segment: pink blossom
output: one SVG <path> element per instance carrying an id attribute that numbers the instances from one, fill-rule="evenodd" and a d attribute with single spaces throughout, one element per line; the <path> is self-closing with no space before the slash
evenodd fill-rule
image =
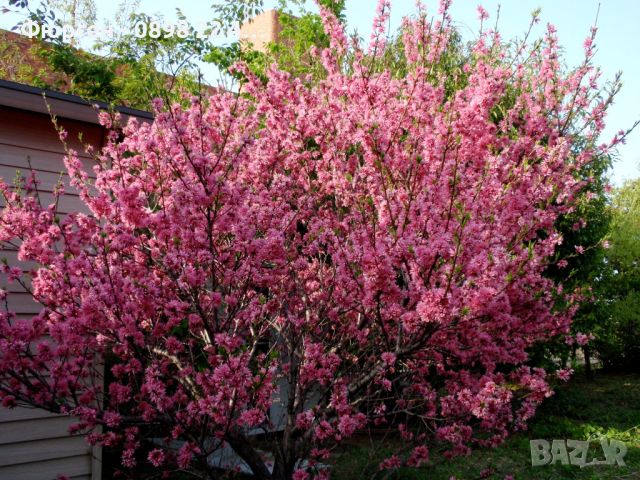
<path id="1" fill-rule="evenodd" d="M 177 459 L 179 467 L 184 469 L 188 468 L 191 463 L 193 459 L 194 455 L 199 454 L 200 452 L 199 448 L 192 444 L 187 441 L 179 450 Z"/>
<path id="2" fill-rule="evenodd" d="M 422 445 L 415 447 L 410 455 L 407 463 L 409 466 L 413 466 L 418 467 L 427 462 L 429 458 L 429 451 L 427 447 Z"/>
<path id="3" fill-rule="evenodd" d="M 304 470 L 298 469 L 293 473 L 292 480 L 308 480 L 310 477 L 308 473 Z"/>
<path id="4" fill-rule="evenodd" d="M 556 375 L 560 380 L 564 381 L 568 381 L 573 373 L 573 369 L 563 369 L 556 371 Z"/>
<path id="5" fill-rule="evenodd" d="M 477 6 L 477 11 L 479 19 L 482 21 L 483 21 L 489 18 L 489 14 L 488 14 L 487 10 L 480 5 Z"/>
<path id="6" fill-rule="evenodd" d="M 579 332 L 575 335 L 575 337 L 576 343 L 581 346 L 585 345 L 589 342 L 590 338 L 589 336 L 583 333 Z"/>
<path id="7" fill-rule="evenodd" d="M 381 470 L 391 470 L 399 468 L 401 465 L 401 461 L 399 457 L 395 455 L 392 456 L 388 458 L 387 458 L 380 463 L 379 468 Z"/>
<path id="8" fill-rule="evenodd" d="M 154 467 L 158 467 L 162 465 L 165 461 L 165 454 L 163 450 L 159 449 L 154 449 L 149 452 L 148 457 L 147 457 L 149 461 Z"/>
<path id="9" fill-rule="evenodd" d="M 123 451 L 121 459 L 121 462 L 124 467 L 131 468 L 135 467 L 136 463 L 137 463 L 135 459 L 135 450 L 132 448 L 128 448 Z"/>
<path id="10" fill-rule="evenodd" d="M 385 352 L 381 354 L 381 358 L 385 365 L 389 366 L 393 366 L 395 364 L 396 360 L 396 356 L 394 353 L 390 352 Z"/>
<path id="11" fill-rule="evenodd" d="M 314 416 L 313 412 L 310 409 L 304 412 L 299 414 L 296 418 L 296 427 L 304 430 L 308 430 L 311 426 L 313 422 Z"/>
<path id="12" fill-rule="evenodd" d="M 107 411 L 103 414 L 103 419 L 106 425 L 111 428 L 115 427 L 119 425 L 121 420 L 120 414 L 117 413 L 117 412 Z"/>

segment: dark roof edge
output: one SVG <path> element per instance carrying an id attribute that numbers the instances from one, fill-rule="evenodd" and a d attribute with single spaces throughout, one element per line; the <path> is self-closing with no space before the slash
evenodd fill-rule
<path id="1" fill-rule="evenodd" d="M 79 105 L 90 107 L 96 104 L 100 109 L 107 110 L 113 109 L 118 112 L 131 117 L 135 117 L 144 119 L 153 120 L 155 116 L 150 112 L 122 106 L 118 106 L 114 107 L 104 102 L 98 101 L 88 101 L 76 95 L 69 94 L 40 88 L 6 80 L 0 79 L 0 88 L 12 90 L 23 93 L 37 95 L 42 97 L 43 93 L 48 98 Z"/>

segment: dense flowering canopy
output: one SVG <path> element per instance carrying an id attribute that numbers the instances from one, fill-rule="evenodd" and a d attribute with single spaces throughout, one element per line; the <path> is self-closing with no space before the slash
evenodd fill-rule
<path id="1" fill-rule="evenodd" d="M 369 49 L 348 42 L 339 23 L 326 11 L 322 12 L 332 47 L 319 53 L 327 78 L 314 84 L 272 68 L 264 84 L 241 65 L 235 67 L 246 79 L 238 93 L 222 91 L 205 100 L 193 99 L 189 108 L 157 104 L 154 124 L 129 123 L 97 154 L 94 172 L 85 172 L 73 151 L 65 160 L 69 176 L 92 214 L 56 215 L 56 204 L 40 206 L 33 190 L 20 192 L 3 183 L 0 187 L 6 205 L 0 214 L 0 240 L 19 246 L 19 258 L 36 262 L 40 267 L 28 273 L 6 266 L 5 275 L 27 288 L 43 308 L 35 318 L 21 320 L 9 311 L 0 312 L 0 393 L 5 405 L 28 404 L 79 416 L 83 430 L 101 426 L 89 439 L 109 445 L 123 443 L 123 465 L 133 466 L 142 440 L 141 425 L 154 425 L 155 446 L 145 458 L 155 466 L 196 470 L 212 476 L 205 458 L 224 445 L 231 446 L 259 478 L 304 479 L 327 471 L 313 469 L 335 444 L 367 426 L 390 423 L 400 427 L 406 449 L 382 463 L 384 468 L 424 463 L 433 439 L 450 445 L 450 454 L 465 453 L 472 444 L 496 444 L 514 427 L 521 427 L 550 390 L 545 372 L 525 366 L 528 346 L 568 330 L 572 310 L 554 311 L 560 289 L 541 275 L 561 238 L 553 229 L 557 216 L 569 210 L 580 186 L 573 173 L 592 159 L 607 106 L 593 96 L 598 73 L 591 67 L 592 41 L 585 43 L 587 61 L 573 72 L 562 74 L 554 30 L 550 26 L 542 43 L 507 54 L 496 31 L 485 31 L 472 47 L 463 69 L 441 69 L 454 35 L 445 4 L 434 22 L 423 13 L 403 23 L 406 76 L 371 67 L 382 50 L 388 4 L 382 1 Z M 250 432 L 281 430 L 273 441 L 273 471 L 252 444 Z M 576 127 L 589 142 L 576 152 L 572 140 Z M 283 419 L 269 414 L 275 397 L 281 398 Z"/>

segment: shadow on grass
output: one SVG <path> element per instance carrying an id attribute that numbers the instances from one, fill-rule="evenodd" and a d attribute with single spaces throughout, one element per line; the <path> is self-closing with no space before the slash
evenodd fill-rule
<path id="1" fill-rule="evenodd" d="M 434 457 L 425 467 L 418 470 L 400 470 L 390 478 L 413 480 L 468 480 L 485 479 L 502 480 L 510 474 L 516 480 L 542 479 L 557 480 L 571 479 L 588 480 L 640 479 L 640 376 L 632 375 L 601 374 L 591 381 L 578 378 L 557 388 L 556 393 L 541 406 L 527 431 L 514 435 L 498 448 L 476 450 L 470 456 L 447 460 L 441 457 Z M 629 449 L 625 457 L 626 467 L 606 465 L 580 467 L 568 465 L 560 465 L 531 467 L 529 439 L 556 439 L 593 440 L 603 437 L 624 441 Z M 376 458 L 365 445 L 351 447 L 336 458 L 332 479 L 343 480 L 375 478 L 380 457 Z M 599 443 L 593 442 L 587 462 L 595 457 L 603 458 Z"/>

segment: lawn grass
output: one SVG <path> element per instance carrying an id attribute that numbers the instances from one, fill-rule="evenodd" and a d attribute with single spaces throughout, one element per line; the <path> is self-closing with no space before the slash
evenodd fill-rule
<path id="1" fill-rule="evenodd" d="M 514 435 L 498 448 L 476 450 L 469 456 L 448 460 L 440 456 L 433 455 L 429 463 L 419 470 L 401 470 L 394 473 L 391 479 L 424 480 L 474 480 L 483 478 L 501 480 L 511 474 L 515 480 L 542 479 L 559 480 L 568 479 L 589 480 L 640 479 L 640 376 L 617 374 L 597 374 L 595 379 L 590 381 L 578 377 L 559 387 L 554 395 L 541 406 L 527 431 Z M 532 467 L 529 440 L 534 439 L 562 439 L 587 440 L 603 437 L 625 441 L 629 451 L 624 458 L 626 467 L 605 465 L 581 467 L 561 464 Z M 373 478 L 384 478 L 377 473 L 380 456 L 372 453 L 371 449 L 361 444 L 351 446 L 336 457 L 332 473 L 332 480 L 345 480 Z M 599 443 L 593 442 L 587 461 L 595 457 L 604 458 Z"/>

